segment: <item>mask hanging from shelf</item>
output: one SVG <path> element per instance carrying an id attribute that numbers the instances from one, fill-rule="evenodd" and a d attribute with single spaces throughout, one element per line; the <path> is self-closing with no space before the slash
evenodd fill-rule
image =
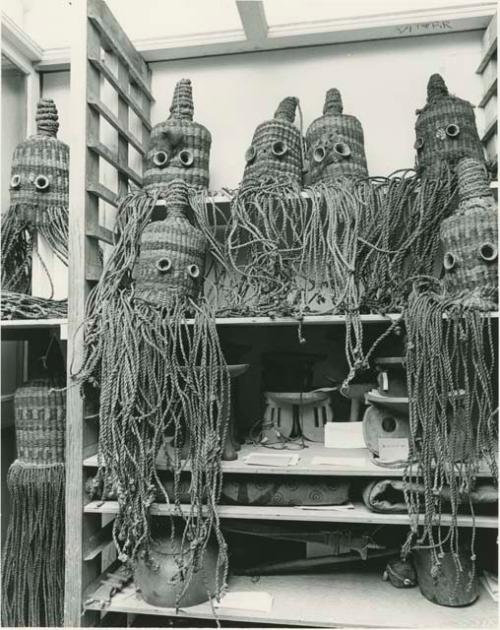
<path id="1" fill-rule="evenodd" d="M 117 219 L 118 240 L 98 283 L 89 296 L 86 307 L 86 357 L 76 380 L 100 387 L 99 475 L 103 482 L 116 488 L 119 512 L 115 520 L 113 538 L 121 560 L 133 567 L 154 562 L 151 552 L 150 508 L 160 492 L 162 501 L 180 505 L 180 474 L 183 459 L 190 461 L 191 479 L 189 494 L 190 514 L 181 518 L 184 530 L 176 558 L 178 574 L 172 586 L 173 596 L 177 604 L 189 598 L 191 584 L 197 589 L 194 570 L 205 553 L 210 540 L 217 540 L 216 594 L 221 594 L 227 574 L 227 552 L 215 512 L 222 481 L 221 458 L 229 420 L 229 373 L 220 345 L 213 314 L 203 296 L 207 242 L 202 232 L 188 220 L 189 188 L 184 180 L 169 181 L 168 187 L 130 193 L 121 203 Z M 156 459 L 164 451 L 175 474 L 173 486 L 167 488 L 157 476 Z M 166 215 L 163 220 L 151 221 L 158 200 L 163 200 Z M 198 517 L 203 504 L 206 516 Z"/>
<path id="2" fill-rule="evenodd" d="M 241 184 L 232 201 L 231 212 L 219 258 L 227 261 L 226 270 L 231 279 L 226 313 L 263 315 L 276 314 L 289 314 L 300 311 L 300 289 L 297 285 L 298 266 L 302 253 L 303 236 L 307 221 L 307 200 L 301 196 L 304 162 L 304 149 L 301 131 L 294 124 L 298 101 L 297 97 L 286 97 L 280 103 L 272 119 L 258 125 L 245 155 L 246 164 Z"/>
<path id="3" fill-rule="evenodd" d="M 46 261 L 42 260 L 36 241 L 37 234 L 44 238 L 49 248 L 64 265 L 68 266 L 68 203 L 69 181 L 69 146 L 56 138 L 59 126 L 57 109 L 52 99 L 41 99 L 37 105 L 36 122 L 36 133 L 18 145 L 13 154 L 10 184 L 11 203 L 7 212 L 2 216 L 1 243 L 2 281 L 2 318 L 27 318 L 60 317 L 66 314 L 66 300 L 52 300 L 55 278 L 51 277 Z M 50 299 L 31 297 L 32 256 L 37 256 L 43 269 L 47 275 L 51 289 Z"/>
<path id="4" fill-rule="evenodd" d="M 55 627 L 63 625 L 64 590 L 65 508 L 65 451 L 66 395 L 63 381 L 39 378 L 27 382 L 16 390 L 14 400 L 17 458 L 9 468 L 7 483 L 11 500 L 11 513 L 2 558 L 2 627 L 41 626 Z"/>
<path id="5" fill-rule="evenodd" d="M 484 163 L 471 158 L 463 158 L 457 165 L 459 196 L 459 205 L 451 216 L 444 220 L 441 226 L 441 237 L 443 253 L 444 281 L 445 290 L 452 299 L 466 306 L 476 307 L 481 310 L 488 311 L 496 310 L 498 303 L 498 209 L 490 188 Z"/>

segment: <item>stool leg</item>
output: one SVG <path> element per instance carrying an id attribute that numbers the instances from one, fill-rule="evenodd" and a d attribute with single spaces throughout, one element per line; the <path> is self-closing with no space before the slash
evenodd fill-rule
<path id="1" fill-rule="evenodd" d="M 234 429 L 233 424 L 234 420 L 232 396 L 233 392 L 233 388 L 231 383 L 230 399 L 228 403 L 229 407 L 228 420 L 227 419 L 228 424 L 226 429 L 226 433 L 222 456 L 222 461 L 231 461 L 236 460 L 238 456 L 233 443 L 233 437 Z"/>
<path id="2" fill-rule="evenodd" d="M 361 403 L 360 399 L 353 398 L 351 399 L 350 414 L 350 422 L 357 422 L 359 419 L 361 408 Z"/>

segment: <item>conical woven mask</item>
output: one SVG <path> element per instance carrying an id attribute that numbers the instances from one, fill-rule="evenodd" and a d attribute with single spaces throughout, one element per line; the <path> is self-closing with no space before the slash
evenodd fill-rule
<path id="1" fill-rule="evenodd" d="M 365 155 L 363 130 L 360 121 L 352 115 L 343 114 L 343 107 L 341 95 L 338 89 L 332 88 L 327 93 L 322 116 L 311 123 L 306 135 L 306 141 L 312 183 L 334 180 L 342 177 L 363 178 L 368 176 L 366 157 Z"/>
<path id="2" fill-rule="evenodd" d="M 443 248 L 444 282 L 448 294 L 467 306 L 475 306 L 484 310 L 496 310 L 498 294 L 498 214 L 497 205 L 489 187 L 487 174 L 482 161 L 466 158 L 458 163 L 457 170 L 459 189 L 459 205 L 454 214 L 443 221 L 441 228 L 441 239 Z"/>
<path id="3" fill-rule="evenodd" d="M 135 296 L 151 303 L 166 307 L 172 306 L 176 300 L 188 298 L 197 299 L 203 285 L 205 258 L 207 243 L 201 231 L 191 224 L 186 215 L 188 205 L 186 184 L 182 182 L 174 182 L 167 200 L 167 215 L 164 220 L 151 222 L 144 230 L 141 238 L 140 255 L 134 268 L 135 288 Z"/>
<path id="4" fill-rule="evenodd" d="M 180 179 L 196 189 L 207 189 L 209 181 L 209 162 L 211 143 L 211 133 L 202 125 L 193 121 L 194 108 L 193 103 L 191 81 L 187 79 L 181 79 L 176 85 L 170 109 L 170 116 L 166 121 L 155 126 L 152 130 L 144 167 L 144 186 L 146 190 L 167 188 L 173 180 Z"/>
<path id="5" fill-rule="evenodd" d="M 245 154 L 246 165 L 243 177 L 242 186 L 260 181 L 273 180 L 286 180 L 300 186 L 302 182 L 303 161 L 302 148 L 302 139 L 299 129 L 294 125 L 295 111 L 299 100 L 295 97 L 288 97 L 282 100 L 275 113 L 273 119 L 262 123 L 256 128 L 251 144 Z"/>
<path id="6" fill-rule="evenodd" d="M 16 390 L 14 397 L 16 440 L 18 459 L 26 465 L 42 465 L 62 463 L 65 458 L 66 392 L 59 389 L 65 386 L 62 382 L 53 382 L 48 379 L 36 379 L 26 383 Z"/>
<path id="7" fill-rule="evenodd" d="M 29 213 L 24 218 L 31 220 L 35 225 L 43 221 L 49 221 L 43 211 L 51 207 L 68 208 L 69 178 L 69 147 L 57 138 L 57 133 L 59 126 L 57 109 L 52 99 L 43 99 L 38 102 L 36 118 L 37 132 L 18 145 L 13 154 L 10 185 L 11 205 L 17 205 L 20 213 Z"/>
<path id="8" fill-rule="evenodd" d="M 415 126 L 416 135 L 415 148 L 417 152 L 417 170 L 422 174 L 430 176 L 438 174 L 443 161 L 455 166 L 462 157 L 471 157 L 484 162 L 484 152 L 478 134 L 473 107 L 469 102 L 449 94 L 447 87 L 442 77 L 437 73 L 430 77 L 427 88 L 427 104 L 417 112 L 418 117 Z"/>

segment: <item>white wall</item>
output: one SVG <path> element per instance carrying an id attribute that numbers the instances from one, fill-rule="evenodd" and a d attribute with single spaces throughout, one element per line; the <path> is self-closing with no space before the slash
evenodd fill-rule
<path id="1" fill-rule="evenodd" d="M 2 173 L 1 183 L 2 191 L 1 195 L 2 213 L 7 210 L 10 200 L 9 185 L 10 179 L 11 159 L 16 145 L 25 138 L 26 132 L 25 76 L 16 70 L 2 71 L 1 87 L 2 97 L 2 165 L 1 169 Z"/>
<path id="2" fill-rule="evenodd" d="M 211 188 L 235 187 L 241 179 L 244 162 L 243 156 L 257 124 L 272 116 L 280 99 L 289 95 L 299 96 L 304 117 L 304 128 L 321 113 L 326 89 L 337 86 L 343 94 L 344 111 L 358 116 L 364 127 L 366 148 L 369 170 L 372 175 L 385 175 L 399 168 L 413 166 L 415 109 L 425 104 L 427 79 L 433 72 L 441 72 L 451 91 L 477 105 L 481 95 L 480 79 L 475 73 L 480 55 L 481 31 L 461 33 L 315 47 L 153 63 L 152 91 L 156 99 L 152 112 L 153 122 L 158 122 L 166 118 L 175 82 L 182 77 L 192 78 L 195 103 L 195 118 L 212 132 Z"/>

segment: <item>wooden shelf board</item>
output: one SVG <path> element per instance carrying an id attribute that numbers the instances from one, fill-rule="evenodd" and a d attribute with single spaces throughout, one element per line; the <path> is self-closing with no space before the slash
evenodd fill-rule
<path id="1" fill-rule="evenodd" d="M 219 609 L 217 614 L 220 620 L 314 627 L 384 627 L 393 628 L 498 627 L 498 612 L 497 605 L 481 585 L 479 599 L 471 606 L 460 608 L 438 606 L 425 599 L 418 588 L 397 589 L 381 579 L 380 571 L 365 569 L 357 571 L 337 570 L 329 574 L 317 575 L 262 576 L 256 581 L 251 577 L 230 576 L 228 583 L 228 592 L 245 591 L 265 592 L 272 595 L 272 606 L 269 612 L 259 612 L 236 609 Z M 107 612 L 191 618 L 213 619 L 210 602 L 177 611 L 146 604 L 132 583 L 113 597 L 110 604 L 102 609 Z M 96 604 L 90 604 L 87 609 L 100 610 Z"/>
<path id="2" fill-rule="evenodd" d="M 271 449 L 259 446 L 244 444 L 239 452 L 237 460 L 222 462 L 223 472 L 227 474 L 276 475 L 306 475 L 364 477 L 401 478 L 404 472 L 404 468 L 384 468 L 373 463 L 368 449 L 343 449 L 327 448 L 320 444 L 309 443 L 307 448 L 299 451 L 284 451 L 296 455 L 300 458 L 296 465 L 288 466 L 251 465 L 245 462 L 245 457 L 252 454 L 263 454 L 276 453 Z M 86 467 L 98 467 L 97 455 L 85 458 L 82 464 Z M 319 465 L 311 461 L 316 457 L 326 457 L 333 460 L 332 465 Z M 491 477 L 491 473 L 486 464 L 479 466 L 478 477 Z M 161 470 L 167 470 L 167 460 L 162 457 L 157 460 L 157 467 Z"/>
<path id="3" fill-rule="evenodd" d="M 23 333 L 34 331 L 59 329 L 59 336 L 61 340 L 67 340 L 67 335 L 68 319 L 44 319 L 0 320 L 0 328 L 2 332 L 2 339 L 7 340 L 11 338 L 19 339 Z"/>
<path id="4" fill-rule="evenodd" d="M 335 523 L 352 523 L 402 525 L 409 525 L 409 519 L 407 514 L 382 514 L 370 511 L 364 504 L 355 503 L 353 508 L 349 509 L 342 506 L 323 507 L 319 509 L 308 509 L 300 507 L 272 506 L 219 505 L 217 511 L 221 519 L 263 520 Z M 88 514 L 118 514 L 118 501 L 92 501 L 84 506 L 84 512 Z M 498 518 L 494 516 L 475 516 L 475 527 L 492 529 L 498 527 Z M 159 516 L 168 516 L 176 511 L 175 506 L 164 504 L 154 503 L 151 508 L 151 514 Z M 472 517 L 467 515 L 460 515 L 457 519 L 457 525 L 464 527 L 472 527 Z M 451 516 L 442 514 L 441 525 L 447 525 L 451 523 Z M 191 506 L 182 504 L 181 508 L 182 514 L 189 514 Z"/>

